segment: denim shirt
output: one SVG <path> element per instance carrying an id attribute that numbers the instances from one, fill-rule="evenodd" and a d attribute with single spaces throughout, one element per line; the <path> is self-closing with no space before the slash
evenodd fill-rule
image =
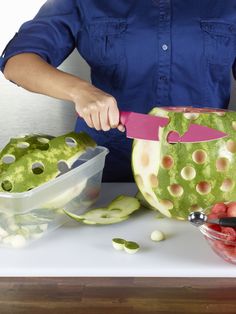
<path id="1" fill-rule="evenodd" d="M 55 67 L 59 66 L 69 55 L 76 48 L 89 65 L 91 69 L 91 79 L 95 86 L 112 95 L 116 98 L 120 109 L 147 113 L 155 106 L 185 106 L 227 108 L 229 102 L 231 86 L 231 73 L 236 74 L 235 58 L 236 54 L 236 5 L 235 0 L 119 0 L 47 0 L 33 20 L 24 23 L 5 49 L 1 59 L 1 70 L 3 71 L 6 61 L 13 55 L 24 52 L 32 52 L 37 54 Z M 107 158 L 104 174 L 104 181 L 132 181 L 130 162 L 131 148 L 132 141 L 116 130 L 101 132 L 88 128 L 82 119 L 78 119 L 75 129 L 78 131 L 83 130 L 90 134 L 100 145 L 104 145 L 110 149 L 110 153 Z"/>

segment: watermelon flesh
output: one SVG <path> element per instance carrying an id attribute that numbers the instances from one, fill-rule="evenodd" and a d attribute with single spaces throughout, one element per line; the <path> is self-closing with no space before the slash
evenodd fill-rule
<path id="1" fill-rule="evenodd" d="M 159 141 L 134 140 L 132 154 L 132 167 L 135 180 L 140 192 L 151 207 L 159 211 L 166 216 L 183 220 L 187 219 L 189 213 L 195 210 L 203 210 L 215 203 L 235 200 L 236 196 L 235 174 L 236 170 L 236 112 L 214 109 L 204 109 L 188 107 L 164 107 L 160 108 L 154 108 L 149 114 L 167 117 L 170 119 L 169 125 L 159 129 Z M 181 136 L 187 131 L 190 123 L 198 124 L 217 129 L 228 134 L 226 137 L 208 142 L 188 143 L 180 143 L 172 144 L 168 143 L 167 138 L 170 131 L 177 131 Z"/>

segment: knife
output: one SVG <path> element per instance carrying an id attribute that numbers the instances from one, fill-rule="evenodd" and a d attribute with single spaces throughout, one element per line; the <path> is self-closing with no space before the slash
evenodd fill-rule
<path id="1" fill-rule="evenodd" d="M 126 136 L 129 138 L 141 139 L 155 141 L 159 141 L 159 127 L 165 127 L 169 122 L 169 118 L 138 113 L 134 112 L 120 111 L 120 123 L 126 127 Z M 185 143 L 202 142 L 216 140 L 227 136 L 229 134 L 201 125 L 191 123 L 188 130 L 182 137 L 175 131 L 170 131 L 166 140 L 170 143 L 179 143 L 177 142 Z"/>

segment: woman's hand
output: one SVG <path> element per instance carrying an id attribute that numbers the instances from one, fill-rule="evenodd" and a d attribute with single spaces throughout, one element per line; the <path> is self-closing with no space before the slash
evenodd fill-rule
<path id="1" fill-rule="evenodd" d="M 112 128 L 118 128 L 122 133 L 125 129 L 123 125 L 119 121 L 119 112 L 115 98 L 90 84 L 85 81 L 83 88 L 80 87 L 78 91 L 74 97 L 74 101 L 76 110 L 79 116 L 83 118 L 89 127 L 94 128 L 99 131 L 99 130 L 108 131 Z"/>

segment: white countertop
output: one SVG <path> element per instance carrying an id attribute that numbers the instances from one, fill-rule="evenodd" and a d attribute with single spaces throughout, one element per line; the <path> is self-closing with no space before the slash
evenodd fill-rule
<path id="1" fill-rule="evenodd" d="M 63 226 L 23 249 L 10 249 L 0 248 L 0 276 L 41 276 L 45 277 L 52 276 L 74 276 L 101 276 L 157 277 L 236 277 L 236 265 L 232 265 L 224 261 L 211 251 L 199 230 L 187 222 L 166 219 L 155 219 L 156 212 L 147 210 L 141 210 L 122 223 L 99 226 L 85 225 L 71 220 Z M 136 189 L 134 184 L 112 183 L 102 184 L 102 191 L 100 199 L 96 206 L 108 204 L 117 194 L 135 195 Z M 136 254 L 131 255 L 123 251 L 117 251 L 113 248 L 111 240 L 115 237 L 119 237 L 138 242 L 141 248 Z M 151 241 L 150 234 L 155 229 L 162 230 L 166 235 L 166 240 L 158 243 Z"/>

